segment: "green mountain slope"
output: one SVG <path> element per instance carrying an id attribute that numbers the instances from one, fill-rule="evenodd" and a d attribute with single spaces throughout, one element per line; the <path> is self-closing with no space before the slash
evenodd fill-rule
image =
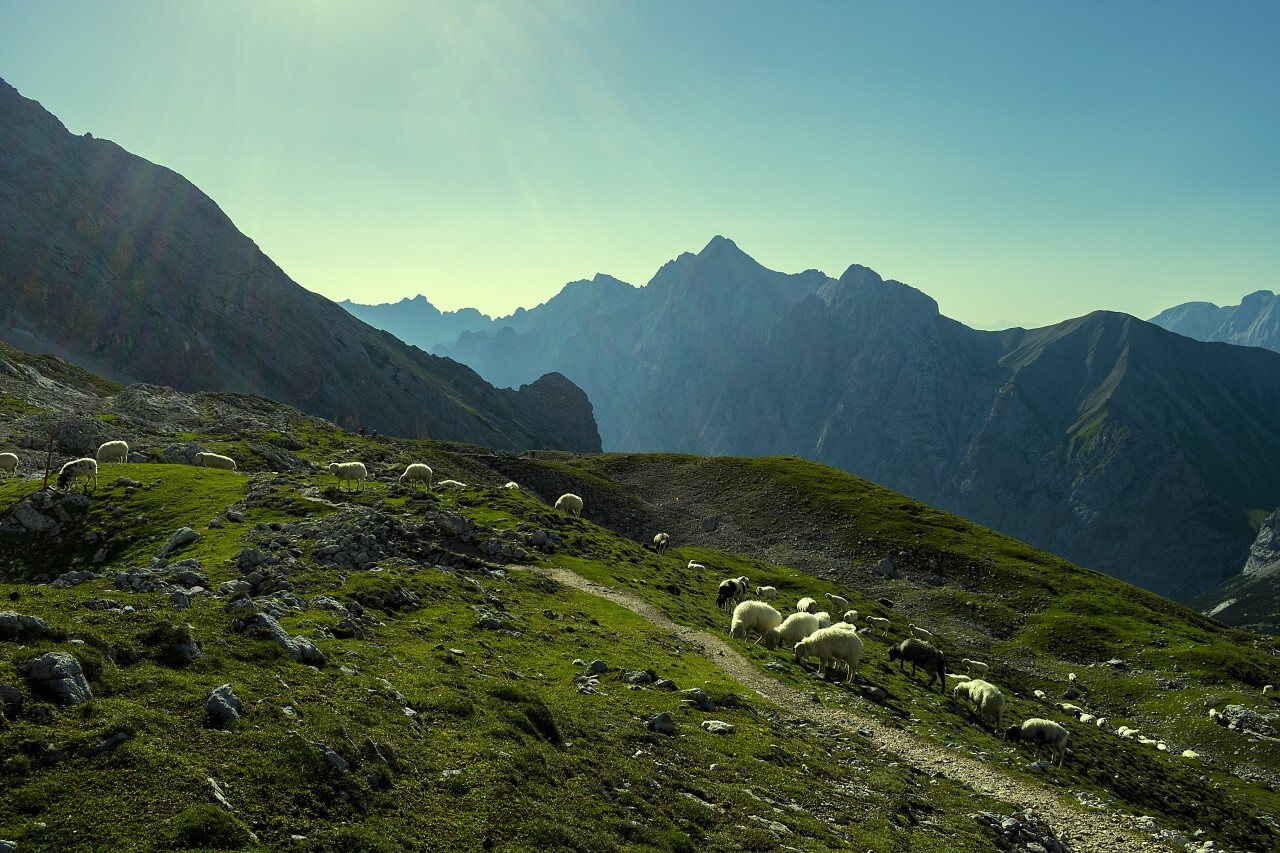
<path id="1" fill-rule="evenodd" d="M 24 850 L 254 848 L 348 850 L 1009 850 L 985 814 L 1015 818 L 1040 840 L 1071 833 L 1071 850 L 1143 849 L 1144 825 L 1217 841 L 1219 849 L 1272 850 L 1280 840 L 1275 696 L 1260 693 L 1280 672 L 1275 642 L 1220 625 L 1179 606 L 828 467 L 789 458 L 743 459 L 661 455 L 510 454 L 464 445 L 360 437 L 262 398 L 110 385 L 57 361 L 9 354 L 0 370 L 0 449 L 19 453 L 19 476 L 0 481 L 0 590 L 10 611 L 48 624 L 1 616 L 0 835 Z M 893 623 L 887 639 L 867 635 L 855 683 L 826 681 L 782 651 L 729 640 L 753 675 L 737 677 L 696 636 L 725 636 L 729 617 L 713 603 L 720 578 L 740 575 L 779 589 L 779 608 L 832 592 Z M 986 660 L 1009 701 L 1005 723 L 1043 715 L 1068 726 L 1070 751 L 1062 768 L 1034 765 L 1035 750 L 1004 740 L 946 695 L 888 663 L 887 648 L 912 623 L 932 629 L 956 671 L 962 658 Z M 57 497 L 39 490 L 50 426 L 58 462 L 107 438 L 127 438 L 137 461 L 102 466 L 96 490 Z M 61 651 L 78 660 L 93 699 L 68 705 L 27 672 L 30 660 Z M 540 574 L 563 569 L 664 612 L 683 628 L 675 634 L 618 605 Z M 1079 721 L 1057 706 L 1075 672 L 1076 705 L 1166 742 L 1167 752 Z M 394 484 L 410 460 L 469 485 L 424 492 Z M 348 493 L 323 468 L 332 459 L 364 460 L 372 481 Z M 227 683 L 241 702 L 240 721 L 218 724 L 206 706 L 211 692 Z M 195 448 L 227 453 L 239 462 L 236 473 L 182 464 Z M 805 698 L 787 705 L 743 685 L 764 678 Z M 890 733 L 937 758 L 927 771 L 895 750 Z M 581 520 L 549 506 L 565 490 L 585 497 Z M 677 547 L 661 556 L 640 546 L 663 528 Z M 675 733 L 653 733 L 648 721 L 669 713 Z M 157 557 L 182 527 L 199 535 Z M 687 703 L 692 688 L 704 690 L 715 710 Z M 1209 708 L 1225 712 L 1240 732 L 1211 721 Z M 722 735 L 702 727 L 713 719 L 734 727 Z M 273 641 L 268 614 L 284 630 Z"/>

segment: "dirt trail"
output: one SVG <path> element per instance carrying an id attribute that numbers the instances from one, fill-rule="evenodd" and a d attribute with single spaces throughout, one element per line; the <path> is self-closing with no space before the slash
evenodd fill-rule
<path id="1" fill-rule="evenodd" d="M 810 695 L 768 677 L 719 636 L 678 624 L 659 609 L 620 589 L 599 585 L 563 568 L 512 566 L 543 575 L 572 588 L 607 599 L 634 612 L 693 647 L 737 681 L 795 714 L 821 725 L 872 732 L 872 741 L 881 749 L 929 773 L 940 773 L 978 792 L 1039 812 L 1076 853 L 1169 853 L 1169 847 L 1129 831 L 1117 815 L 1071 807 L 1063 802 L 1055 792 L 1007 775 L 999 769 L 964 754 L 948 750 L 911 733 L 886 726 L 878 720 L 838 708 L 814 705 Z"/>

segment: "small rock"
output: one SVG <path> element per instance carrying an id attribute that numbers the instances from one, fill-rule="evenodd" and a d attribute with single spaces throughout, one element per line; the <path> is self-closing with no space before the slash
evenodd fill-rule
<path id="1" fill-rule="evenodd" d="M 649 721 L 648 726 L 649 730 L 663 734 L 673 734 L 675 731 L 675 724 L 673 719 L 667 712 L 661 712 L 655 716 Z"/>
<path id="2" fill-rule="evenodd" d="M 47 690 L 62 704 L 77 705 L 93 699 L 91 691 L 78 660 L 67 652 L 56 651 L 28 660 L 19 667 L 20 671 L 35 687 Z"/>
<path id="3" fill-rule="evenodd" d="M 715 720 L 706 720 L 701 723 L 702 728 L 712 734 L 730 734 L 734 732 L 735 728 L 733 725 L 723 721 Z"/>
<path id="4" fill-rule="evenodd" d="M 210 720 L 216 728 L 230 728 L 239 722 L 242 705 L 241 701 L 235 694 L 231 684 L 227 683 L 211 691 L 206 703 L 206 709 L 210 716 Z"/>

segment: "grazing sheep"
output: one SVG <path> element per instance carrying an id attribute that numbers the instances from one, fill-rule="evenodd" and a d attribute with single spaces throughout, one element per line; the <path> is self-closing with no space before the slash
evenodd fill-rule
<path id="1" fill-rule="evenodd" d="M 509 481 L 502 486 L 503 489 L 514 490 L 520 490 L 520 487 L 518 483 L 514 481 Z"/>
<path id="2" fill-rule="evenodd" d="M 1095 715 L 1086 713 L 1079 715 L 1078 720 L 1083 724 L 1094 724 L 1097 718 Z"/>
<path id="3" fill-rule="evenodd" d="M 11 476 L 15 474 L 19 461 L 19 457 L 14 453 L 10 452 L 0 453 L 0 472 L 5 477 Z"/>
<path id="4" fill-rule="evenodd" d="M 934 638 L 933 634 L 927 630 L 916 626 L 913 624 L 908 624 L 908 630 L 911 636 L 926 642 L 933 642 Z"/>
<path id="5" fill-rule="evenodd" d="M 760 600 L 771 601 L 776 599 L 777 595 L 777 591 L 776 587 L 770 586 L 758 586 L 756 590 L 756 597 Z"/>
<path id="6" fill-rule="evenodd" d="M 842 613 L 850 609 L 850 602 L 843 597 L 835 594 L 827 593 L 826 595 L 831 605 L 832 612 L 837 612 Z"/>
<path id="7" fill-rule="evenodd" d="M 456 488 L 466 488 L 468 485 L 463 482 L 451 479 L 445 479 L 435 485 L 439 488 L 445 487 Z"/>
<path id="8" fill-rule="evenodd" d="M 693 560 L 690 560 L 687 566 L 687 569 L 692 570 L 706 570 L 706 566 Z"/>
<path id="9" fill-rule="evenodd" d="M 564 511 L 572 515 L 580 517 L 583 509 L 583 499 L 575 494 L 569 493 L 565 493 L 559 497 L 554 505 L 555 509 Z"/>
<path id="10" fill-rule="evenodd" d="M 660 532 L 654 535 L 653 541 L 654 549 L 658 554 L 665 554 L 669 547 L 670 537 L 668 533 Z"/>
<path id="11" fill-rule="evenodd" d="M 744 639 L 752 632 L 759 633 L 757 643 L 761 642 L 769 631 L 779 626 L 782 621 L 782 616 L 776 609 L 763 602 L 750 600 L 739 603 L 734 609 L 729 634 L 732 639 Z"/>
<path id="12" fill-rule="evenodd" d="M 194 464 L 201 467 L 206 467 L 232 471 L 237 470 L 235 460 L 226 456 L 209 452 L 202 452 L 196 454 L 193 460 Z"/>
<path id="13" fill-rule="evenodd" d="M 855 632 L 839 627 L 829 627 L 815 632 L 796 643 L 794 649 L 795 662 L 802 663 L 810 656 L 816 656 L 820 661 L 819 673 L 825 673 L 831 662 L 839 661 L 846 664 L 848 671 L 846 681 L 851 681 L 856 671 L 863 649 L 862 641 Z"/>
<path id="14" fill-rule="evenodd" d="M 1066 745 L 1069 733 L 1064 727 L 1053 721 L 1040 718 L 1029 718 L 1021 724 L 1010 727 L 1006 732 L 1005 739 L 1026 740 L 1049 748 L 1051 765 L 1056 754 L 1057 760 L 1060 767 L 1065 757 Z"/>
<path id="15" fill-rule="evenodd" d="M 814 614 L 796 612 L 788 615 L 779 626 L 769 631 L 763 639 L 763 644 L 767 649 L 774 650 L 783 644 L 793 646 L 801 640 L 818 630 L 820 626 Z"/>
<path id="16" fill-rule="evenodd" d="M 127 442 L 120 440 L 116 440 L 106 442 L 100 445 L 95 455 L 96 461 L 100 464 L 111 462 L 127 462 L 129 450 Z"/>
<path id="17" fill-rule="evenodd" d="M 842 617 L 842 621 L 846 623 L 853 624 L 857 622 L 859 615 L 858 611 L 850 609 L 845 611 Z"/>
<path id="18" fill-rule="evenodd" d="M 957 684 L 953 691 L 953 697 L 957 699 L 967 699 L 975 704 L 979 717 L 995 717 L 995 722 L 993 731 L 1001 728 L 1003 712 L 1007 701 L 999 688 L 992 684 L 983 680 L 976 679 Z"/>
<path id="19" fill-rule="evenodd" d="M 945 690 L 946 659 L 943 653 L 925 641 L 913 637 L 904 640 L 896 645 L 890 647 L 888 654 L 890 662 L 900 660 L 900 670 L 905 671 L 905 662 L 911 662 L 913 667 L 912 676 L 916 675 L 917 667 L 930 674 L 930 681 L 925 685 L 926 689 L 938 680 L 940 693 Z"/>
<path id="20" fill-rule="evenodd" d="M 361 487 L 367 476 L 366 466 L 360 462 L 350 462 L 340 463 L 334 462 L 329 465 L 329 472 L 338 478 L 341 487 L 342 482 L 353 482 Z"/>
<path id="21" fill-rule="evenodd" d="M 971 674 L 984 675 L 988 674 L 990 668 L 988 664 L 980 661 L 972 660 L 965 658 L 960 662 L 966 667 L 966 671 Z"/>
<path id="22" fill-rule="evenodd" d="M 830 614 L 825 611 L 820 611 L 814 614 L 818 620 L 821 628 L 831 627 L 832 621 Z"/>
<path id="23" fill-rule="evenodd" d="M 404 472 L 398 479 L 398 484 L 403 486 L 406 481 L 414 482 L 415 481 L 424 483 L 427 490 L 431 490 L 433 473 L 432 469 L 427 465 L 423 463 L 411 463 L 406 468 Z"/>
<path id="24" fill-rule="evenodd" d="M 81 478 L 85 478 L 85 490 L 91 480 L 96 490 L 97 483 L 97 463 L 94 459 L 86 457 L 67 462 L 61 468 L 56 483 L 56 488 L 61 491 L 66 489 L 69 484 L 73 484 Z"/>
<path id="25" fill-rule="evenodd" d="M 742 601 L 746 596 L 750 581 L 744 576 L 736 579 L 725 579 L 719 584 L 717 598 L 717 605 L 727 610 L 728 603 L 737 603 Z"/>
<path id="26" fill-rule="evenodd" d="M 874 630 L 878 629 L 882 637 L 887 633 L 890 627 L 890 621 L 886 618 L 880 617 L 876 617 L 868 615 L 865 620 L 871 627 Z"/>
<path id="27" fill-rule="evenodd" d="M 817 613 L 819 606 L 815 599 L 807 597 L 801 599 L 797 602 L 796 609 L 797 612 Z"/>

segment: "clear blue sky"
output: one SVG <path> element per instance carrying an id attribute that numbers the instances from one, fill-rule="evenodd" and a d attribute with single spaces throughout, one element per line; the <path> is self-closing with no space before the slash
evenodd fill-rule
<path id="1" fill-rule="evenodd" d="M 566 282 L 604 272 L 641 285 L 666 261 L 723 233 L 769 268 L 790 272 L 816 267 L 836 277 L 855 262 L 932 294 L 946 314 L 975 326 L 1042 325 L 1105 307 L 1145 317 L 1189 299 L 1234 304 L 1249 291 L 1280 288 L 1280 2 L 1025 2 L 776 2 L 688 0 L 582 0 L 571 2 L 242 0 L 89 2 L 0 0 L 0 76 L 54 113 L 75 133 L 91 132 L 189 177 L 301 285 L 333 298 L 375 303 L 423 293 L 437 306 L 501 313 L 547 300 Z"/>

